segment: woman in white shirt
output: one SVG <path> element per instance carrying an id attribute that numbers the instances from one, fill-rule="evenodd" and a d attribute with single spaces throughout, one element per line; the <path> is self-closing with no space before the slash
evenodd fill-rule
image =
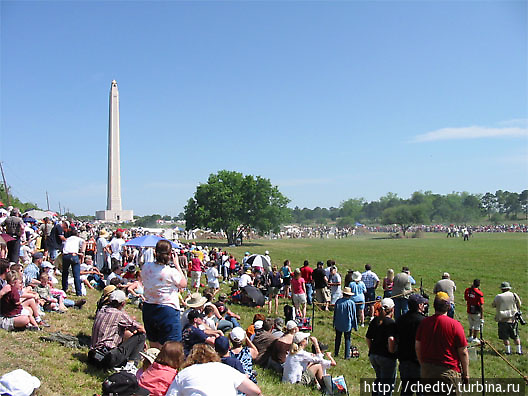
<path id="1" fill-rule="evenodd" d="M 293 342 L 283 367 L 283 374 L 282 381 L 292 383 L 301 383 L 305 385 L 315 384 L 318 389 L 324 385 L 323 378 L 325 371 L 328 367 L 337 365 L 329 352 L 326 353 L 328 360 L 324 359 L 317 340 L 315 337 L 310 337 L 310 333 L 298 332 L 293 335 Z M 312 342 L 317 353 L 313 354 L 305 351 L 304 349 L 308 343 L 308 337 Z"/>

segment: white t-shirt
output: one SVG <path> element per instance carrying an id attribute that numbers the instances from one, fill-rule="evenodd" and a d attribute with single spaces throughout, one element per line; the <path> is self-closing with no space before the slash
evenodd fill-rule
<path id="1" fill-rule="evenodd" d="M 252 278 L 247 274 L 243 274 L 240 278 L 238 283 L 240 288 L 242 288 L 248 285 L 249 283 L 251 286 L 252 282 Z"/>
<path id="2" fill-rule="evenodd" d="M 142 268 L 142 275 L 144 290 L 145 302 L 152 304 L 157 304 L 170 306 L 176 309 L 180 309 L 178 294 L 179 287 L 175 285 L 179 284 L 182 278 L 182 274 L 175 268 L 165 265 L 157 264 L 153 262 L 146 262 Z"/>
<path id="3" fill-rule="evenodd" d="M 77 236 L 69 236 L 71 237 L 67 238 L 64 244 L 63 250 L 63 254 L 79 253 L 84 242 L 85 241 L 81 238 Z"/>
<path id="4" fill-rule="evenodd" d="M 204 320 L 205 324 L 210 328 L 212 329 L 216 329 L 216 323 L 214 319 L 214 315 L 211 317 L 205 317 Z"/>
<path id="5" fill-rule="evenodd" d="M 219 277 L 218 270 L 214 267 L 209 267 L 206 271 L 205 273 L 207 278 L 207 281 L 209 285 L 218 288 L 219 286 L 218 275 Z"/>
<path id="6" fill-rule="evenodd" d="M 295 354 L 288 353 L 284 364 L 284 368 L 282 380 L 284 382 L 292 383 L 296 383 L 301 381 L 302 374 L 307 367 L 311 363 L 324 363 L 323 355 L 316 355 L 302 350 Z"/>
<path id="7" fill-rule="evenodd" d="M 125 243 L 125 241 L 121 238 L 113 238 L 109 245 L 110 245 L 112 253 L 111 254 L 111 258 L 114 258 L 118 260 L 121 260 L 121 254 L 122 248 Z"/>
<path id="8" fill-rule="evenodd" d="M 219 362 L 210 362 L 202 364 L 195 364 L 186 368 L 179 372 L 167 391 L 166 396 L 206 396 L 211 395 L 232 396 L 236 396 L 237 392 L 236 388 L 239 387 L 246 378 L 246 375 L 227 365 Z"/>

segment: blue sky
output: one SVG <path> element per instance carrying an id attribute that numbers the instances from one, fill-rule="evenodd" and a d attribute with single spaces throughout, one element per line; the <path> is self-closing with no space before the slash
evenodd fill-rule
<path id="1" fill-rule="evenodd" d="M 456 191 L 483 193 L 500 189 L 519 192 L 528 187 L 528 108 L 527 5 L 525 1 L 406 2 L 327 1 L 105 2 L 1 2 L 1 157 L 9 186 L 18 197 L 46 207 L 45 192 L 49 192 L 51 209 L 66 208 L 78 214 L 92 214 L 106 207 L 108 98 L 111 80 L 118 80 L 121 105 L 121 164 L 123 207 L 141 215 L 156 213 L 177 215 L 198 186 L 212 173 L 225 169 L 266 177 L 291 199 L 290 207 L 338 206 L 344 200 L 356 197 L 374 200 L 390 191 L 406 198 L 416 189 L 444 194 Z"/>

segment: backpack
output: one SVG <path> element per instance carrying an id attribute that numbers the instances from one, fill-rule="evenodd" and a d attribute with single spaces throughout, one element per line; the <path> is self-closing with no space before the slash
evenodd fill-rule
<path id="1" fill-rule="evenodd" d="M 289 305 L 285 305 L 284 308 L 285 323 L 286 322 L 287 322 L 294 319 L 293 307 Z"/>

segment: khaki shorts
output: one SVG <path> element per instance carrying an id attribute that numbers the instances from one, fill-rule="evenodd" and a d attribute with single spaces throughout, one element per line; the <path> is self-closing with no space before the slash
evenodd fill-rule
<path id="1" fill-rule="evenodd" d="M 269 298 L 274 297 L 279 294 L 279 287 L 269 287 L 268 290 L 268 296 L 271 297 Z"/>
<path id="2" fill-rule="evenodd" d="M 316 298 L 317 302 L 322 303 L 329 303 L 331 298 L 331 294 L 329 289 L 325 287 L 326 288 L 321 289 L 317 289 L 315 290 L 316 294 Z"/>
<path id="3" fill-rule="evenodd" d="M 310 385 L 315 382 L 316 379 L 313 373 L 312 373 L 308 368 L 303 371 L 300 383 L 304 385 Z"/>
<path id="4" fill-rule="evenodd" d="M 481 320 L 480 314 L 468 314 L 469 328 L 472 330 L 480 330 Z"/>
<path id="5" fill-rule="evenodd" d="M 304 294 L 293 294 L 292 298 L 294 306 L 297 306 L 302 304 L 306 304 L 307 299 L 306 298 L 306 294 L 302 293 Z"/>
<path id="6" fill-rule="evenodd" d="M 193 287 L 195 287 L 200 286 L 201 272 L 202 271 L 191 271 L 191 283 Z"/>
<path id="7" fill-rule="evenodd" d="M 461 381 L 461 377 L 460 373 L 451 368 L 447 366 L 440 365 L 428 363 L 423 363 L 421 366 L 421 376 L 423 384 L 429 384 L 433 385 L 437 383 L 443 383 L 450 386 L 451 389 L 455 389 L 455 392 L 451 393 L 452 396 L 456 393 L 457 396 L 461 395 L 459 387 L 458 387 Z"/>
<path id="8" fill-rule="evenodd" d="M 8 331 L 12 331 L 15 329 L 14 324 L 14 317 L 6 317 L 0 316 L 0 329 L 2 329 Z"/>

